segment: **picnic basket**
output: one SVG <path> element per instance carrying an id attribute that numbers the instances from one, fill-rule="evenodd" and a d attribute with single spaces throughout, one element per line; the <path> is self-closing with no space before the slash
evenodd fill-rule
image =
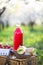
<path id="1" fill-rule="evenodd" d="M 32 56 L 28 59 L 20 59 L 16 58 L 14 59 L 10 58 L 9 63 L 9 65 L 37 65 L 37 57 L 36 56 Z M 6 61 L 6 56 L 0 56 L 0 65 L 5 65 Z"/>
<path id="2" fill-rule="evenodd" d="M 11 53 L 11 54 L 9 53 L 9 55 L 7 56 L 6 55 L 3 56 L 3 55 L 2 56 L 0 55 L 0 65 L 37 65 L 37 56 L 36 55 L 31 55 L 31 56 L 30 55 L 29 56 L 28 55 L 23 57 L 23 55 L 20 55 L 20 57 L 19 57 L 19 55 L 17 55 L 15 52 L 16 56 L 18 56 L 15 58 L 9 57 L 12 56 L 14 53 Z M 21 58 L 20 58 L 21 57 Z"/>

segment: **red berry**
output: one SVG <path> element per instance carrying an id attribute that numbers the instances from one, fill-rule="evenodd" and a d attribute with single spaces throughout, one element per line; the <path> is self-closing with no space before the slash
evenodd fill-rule
<path id="1" fill-rule="evenodd" d="M 3 45 L 0 44 L 0 48 L 3 48 Z"/>

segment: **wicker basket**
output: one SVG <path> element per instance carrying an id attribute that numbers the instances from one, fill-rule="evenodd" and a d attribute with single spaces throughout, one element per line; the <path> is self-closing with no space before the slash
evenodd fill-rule
<path id="1" fill-rule="evenodd" d="M 0 65 L 5 65 L 6 60 L 6 56 L 0 56 Z"/>
<path id="2" fill-rule="evenodd" d="M 31 56 L 30 58 L 26 59 L 16 59 L 18 58 L 14 59 L 10 59 L 9 61 L 9 65 L 37 65 L 37 57 L 35 56 Z M 0 56 L 0 65 L 5 65 L 6 60 L 6 56 Z"/>

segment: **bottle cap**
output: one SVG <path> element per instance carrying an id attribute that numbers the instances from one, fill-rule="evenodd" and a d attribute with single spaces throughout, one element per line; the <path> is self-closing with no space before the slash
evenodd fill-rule
<path id="1" fill-rule="evenodd" d="M 20 24 L 17 24 L 16 27 L 20 27 Z"/>

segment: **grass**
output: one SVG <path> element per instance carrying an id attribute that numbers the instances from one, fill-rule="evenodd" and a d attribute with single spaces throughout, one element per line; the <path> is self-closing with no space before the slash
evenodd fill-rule
<path id="1" fill-rule="evenodd" d="M 34 31 L 30 31 L 29 27 L 27 26 L 23 27 L 22 25 L 21 27 L 23 31 L 23 33 L 24 37 L 23 35 L 24 39 L 24 45 L 26 45 L 26 46 L 29 45 L 31 43 L 36 43 L 41 41 L 42 38 L 43 40 L 43 27 L 41 26 L 37 27 L 39 26 L 35 27 L 34 25 Z M 15 28 L 16 27 L 8 27 L 10 28 L 6 28 L 1 32 L 0 33 L 0 42 L 2 42 L 6 43 L 8 40 L 11 41 L 10 39 L 14 38 L 13 37 L 14 32 Z M 27 45 L 25 44 L 27 43 Z M 34 41 L 33 42 L 33 40 L 34 40 Z M 13 43 L 12 42 L 12 44 L 13 44 Z"/>
<path id="2" fill-rule="evenodd" d="M 33 29 L 28 26 L 21 26 L 23 33 L 23 45 L 29 47 L 35 47 L 37 50 L 38 59 L 38 63 L 39 65 L 43 65 L 43 61 L 42 63 L 43 57 L 43 26 L 34 26 L 34 29 L 32 30 Z M 12 27 L 10 27 L 6 28 L 0 32 L 0 42 L 4 43 L 3 44 L 4 46 L 7 42 L 10 46 L 13 46 L 13 42 L 14 32 L 16 27 L 14 26 Z"/>

